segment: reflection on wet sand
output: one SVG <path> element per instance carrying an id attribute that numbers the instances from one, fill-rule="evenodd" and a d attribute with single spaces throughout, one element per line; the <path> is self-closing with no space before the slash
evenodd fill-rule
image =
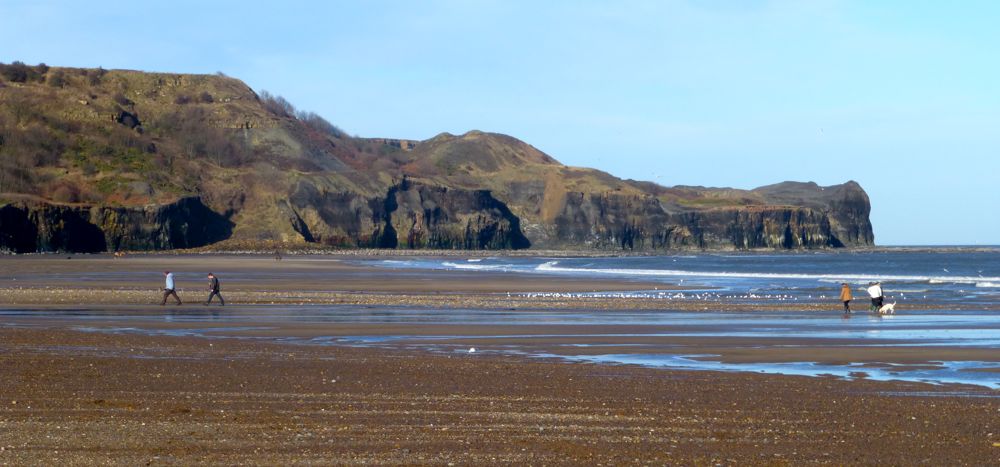
<path id="1" fill-rule="evenodd" d="M 774 284 L 775 274 L 709 274 L 706 289 L 645 277 L 630 277 L 619 268 L 611 279 L 592 272 L 595 264 L 621 264 L 648 268 L 668 259 L 565 259 L 555 272 L 549 260 L 538 258 L 486 258 L 464 263 L 438 258 L 396 260 L 326 257 L 297 257 L 277 263 L 269 258 L 229 256 L 137 256 L 122 261 L 99 256 L 70 259 L 42 257 L 3 258 L 6 274 L 0 276 L 0 320 L 11 326 L 25 324 L 103 332 L 263 339 L 302 344 L 361 346 L 447 352 L 475 347 L 481 352 L 556 358 L 564 360 L 643 365 L 656 367 L 876 378 L 934 382 L 963 382 L 997 388 L 991 379 L 1000 348 L 1000 315 L 984 310 L 996 303 L 948 299 L 961 291 L 950 285 L 938 293 L 932 284 L 922 285 L 921 294 L 945 297 L 928 301 L 910 300 L 897 316 L 834 312 L 839 304 L 824 299 L 823 284 L 808 274 L 793 274 L 784 288 Z M 226 308 L 195 305 L 155 307 L 163 269 L 175 270 L 181 295 L 200 300 L 205 293 L 201 270 L 208 266 L 222 278 L 229 304 Z M 759 257 L 687 257 L 669 260 L 670 268 L 687 261 L 692 268 L 716 261 L 720 268 L 756 267 Z M 843 261 L 841 256 L 809 257 L 774 257 L 775 264 L 811 271 L 813 261 Z M 916 294 L 913 286 L 898 292 Z"/>
<path id="2" fill-rule="evenodd" d="M 127 307 L 99 310 L 82 308 L 0 312 L 4 322 L 67 327 L 85 331 L 224 338 L 267 339 L 285 343 L 379 347 L 420 351 L 451 352 L 476 347 L 477 351 L 600 363 L 641 365 L 665 368 L 755 372 L 817 376 L 821 375 L 946 383 L 964 383 L 1000 388 L 991 370 L 1000 366 L 997 349 L 1000 345 L 1000 316 L 937 311 L 890 317 L 856 316 L 844 321 L 838 314 L 792 313 L 698 313 L 666 311 L 656 312 L 453 310 L 380 307 L 324 306 L 241 307 L 136 311 Z"/>

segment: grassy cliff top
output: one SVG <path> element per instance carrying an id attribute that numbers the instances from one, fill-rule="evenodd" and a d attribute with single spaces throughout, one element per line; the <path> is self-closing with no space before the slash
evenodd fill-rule
<path id="1" fill-rule="evenodd" d="M 348 193 L 369 197 L 380 194 L 403 177 L 446 187 L 489 190 L 531 222 L 550 220 L 557 216 L 567 196 L 587 195 L 658 200 L 666 210 L 680 211 L 768 205 L 825 206 L 831 198 L 853 190 L 863 192 L 856 184 L 825 188 L 810 184 L 782 184 L 750 190 L 660 186 L 652 183 L 624 180 L 599 170 L 566 166 L 531 145 L 510 136 L 479 131 L 456 135 L 444 133 L 424 141 L 352 137 L 314 113 L 300 111 L 280 97 L 253 90 L 240 80 L 222 75 L 198 75 L 133 71 L 32 66 L 16 63 L 0 65 L 0 198 L 42 202 L 131 206 L 170 202 L 184 196 L 200 196 L 210 208 L 236 221 L 238 234 L 267 236 L 278 230 L 288 235 L 288 215 L 284 208 L 296 192 L 322 198 Z"/>

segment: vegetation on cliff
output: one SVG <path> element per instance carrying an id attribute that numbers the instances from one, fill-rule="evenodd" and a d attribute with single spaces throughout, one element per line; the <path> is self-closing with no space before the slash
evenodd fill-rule
<path id="1" fill-rule="evenodd" d="M 312 243 L 338 247 L 444 248 L 577 248 L 622 249 L 729 248 L 800 248 L 872 245 L 868 197 L 854 182 L 834 187 L 787 183 L 753 190 L 670 187 L 621 179 L 597 170 L 566 166 L 528 144 L 508 136 L 474 131 L 461 135 L 442 134 L 425 141 L 354 138 L 314 113 L 300 111 L 281 97 L 253 91 L 240 81 L 223 75 L 195 75 L 31 66 L 16 62 L 0 66 L 0 208 L 0 248 L 17 251 L 54 250 L 79 251 L 176 248 L 227 242 Z M 95 239 L 85 247 L 51 239 L 74 234 L 59 229 L 85 231 Z M 22 229 L 30 224 L 36 233 L 34 242 L 27 241 Z M 214 215 L 189 215 L 196 204 Z M 78 221 L 56 223 L 71 212 Z"/>

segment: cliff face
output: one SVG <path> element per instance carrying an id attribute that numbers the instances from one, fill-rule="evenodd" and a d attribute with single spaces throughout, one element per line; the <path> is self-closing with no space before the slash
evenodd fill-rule
<path id="1" fill-rule="evenodd" d="M 874 238 L 869 220 L 870 204 L 866 193 L 856 182 L 822 188 L 814 183 L 787 182 L 751 190 L 695 187 L 665 187 L 646 182 L 623 180 L 597 170 L 564 166 L 531 146 L 510 137 L 477 132 L 458 136 L 443 134 L 413 148 L 413 162 L 402 168 L 410 174 L 451 186 L 486 187 L 520 218 L 526 236 L 534 247 L 544 248 L 654 251 L 680 249 L 760 249 L 832 248 L 873 245 Z"/>
<path id="2" fill-rule="evenodd" d="M 565 197 L 561 210 L 552 224 L 530 232 L 536 245 L 554 248 L 582 245 L 598 249 L 654 250 L 687 249 L 762 249 L 838 248 L 848 246 L 871 245 L 873 238 L 867 215 L 870 209 L 863 191 L 842 185 L 825 189 L 844 195 L 813 207 L 761 205 L 682 210 L 673 210 L 656 197 L 574 193 Z"/>
<path id="3" fill-rule="evenodd" d="M 141 207 L 70 206 L 28 201 L 0 205 L 0 249 L 20 253 L 43 251 L 95 252 L 125 250 L 154 250 L 197 247 L 207 245 L 227 238 L 232 230 L 232 223 L 206 207 L 198 197 L 188 197 L 169 204 Z"/>
<path id="4" fill-rule="evenodd" d="M 530 145 L 509 136 L 473 131 L 461 135 L 441 134 L 425 141 L 353 138 L 313 114 L 298 112 L 283 99 L 257 94 L 240 81 L 228 77 L 59 68 L 53 67 L 22 81 L 0 82 L 0 248 L 16 252 L 142 250 L 237 244 L 241 247 L 263 241 L 348 247 L 482 249 L 550 248 L 654 251 L 681 249 L 815 248 L 865 246 L 873 244 L 869 198 L 855 182 L 829 187 L 790 182 L 749 190 L 665 186 L 621 179 L 597 170 L 566 166 Z"/>
<path id="5" fill-rule="evenodd" d="M 390 189 L 379 213 L 384 222 L 383 233 L 379 246 L 386 247 L 453 249 L 521 249 L 530 247 L 530 243 L 520 230 L 520 220 L 502 203 L 485 190 L 472 191 L 414 184 L 405 180 Z"/>
<path id="6" fill-rule="evenodd" d="M 351 193 L 322 194 L 313 185 L 301 184 L 292 197 L 288 207 L 295 229 L 307 241 L 347 247 L 459 249 L 526 249 L 531 245 L 520 229 L 520 219 L 486 190 L 467 190 L 425 185 L 404 180 L 400 183 L 390 186 L 384 195 L 367 198 Z"/>

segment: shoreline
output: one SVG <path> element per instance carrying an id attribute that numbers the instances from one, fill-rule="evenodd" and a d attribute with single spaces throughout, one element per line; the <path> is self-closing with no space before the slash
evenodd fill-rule
<path id="1" fill-rule="evenodd" d="M 340 257 L 289 257 L 279 262 L 268 257 L 147 255 L 134 257 L 1 257 L 0 294 L 0 463 L 113 464 L 573 464 L 890 464 L 983 465 L 995 462 L 1000 452 L 1000 391 L 970 384 L 882 381 L 862 376 L 863 372 L 921 370 L 940 360 L 972 361 L 992 359 L 993 347 L 923 346 L 920 341 L 866 336 L 865 330 L 889 331 L 902 322 L 859 315 L 843 321 L 839 301 L 757 302 L 580 297 L 597 289 L 625 293 L 657 288 L 683 294 L 687 289 L 660 282 L 463 271 L 386 269 Z M 763 374 L 751 371 L 655 368 L 599 359 L 614 351 L 653 357 L 659 354 L 713 355 L 726 364 L 815 360 L 833 364 L 858 361 L 851 378 Z M 163 269 L 175 271 L 185 306 L 158 306 Z M 220 275 L 227 307 L 188 304 L 206 298 L 206 267 Z M 993 366 L 980 370 L 988 378 L 998 371 Z M 924 309 L 946 306 L 927 302 Z"/>
<path id="2" fill-rule="evenodd" d="M 831 299 L 788 300 L 768 298 L 740 299 L 706 294 L 670 284 L 618 278 L 589 278 L 495 272 L 382 268 L 333 258 L 296 258 L 285 261 L 234 256 L 216 257 L 208 266 L 202 258 L 150 256 L 128 260 L 97 258 L 70 260 L 58 258 L 2 260 L 15 275 L 0 275 L 0 316 L 14 320 L 59 323 L 80 315 L 101 324 L 166 329 L 184 321 L 195 327 L 238 326 L 245 322 L 271 329 L 266 335 L 296 338 L 307 336 L 321 337 L 382 336 L 404 342 L 400 337 L 429 338 L 444 344 L 514 346 L 536 353 L 567 354 L 554 344 L 573 346 L 572 356 L 606 353 L 716 355 L 720 363 L 778 362 L 857 363 L 887 362 L 926 363 L 948 357 L 956 361 L 989 361 L 980 348 L 960 349 L 973 341 L 951 340 L 949 332 L 971 332 L 975 337 L 996 328 L 995 321 L 963 324 L 963 328 L 935 330 L 933 321 L 917 325 L 940 341 L 895 327 L 893 316 L 883 317 L 865 312 L 862 300 L 856 314 L 844 315 L 840 303 Z M 220 275 L 227 307 L 202 305 L 208 291 L 202 288 L 206 265 Z M 183 305 L 160 305 L 163 269 L 175 271 Z M 935 313 L 962 313 L 963 304 L 907 300 L 906 312 Z M 969 305 L 976 312 L 1000 311 L 1000 303 Z M 903 347 L 913 349 L 926 344 L 927 349 L 903 352 L 892 349 Z M 368 314 L 389 320 L 379 325 Z M 406 326 L 390 325 L 395 320 L 405 320 Z M 880 333 L 896 338 L 878 340 Z M 520 340 L 505 336 L 527 336 Z"/>
<path id="3" fill-rule="evenodd" d="M 350 256 L 292 256 L 278 262 L 268 256 L 214 255 L 148 255 L 114 258 L 108 255 L 73 257 L 39 255 L 0 258 L 0 304 L 7 306 L 35 307 L 77 305 L 132 305 L 140 307 L 158 304 L 162 297 L 162 271 L 168 269 L 177 275 L 178 291 L 187 308 L 206 299 L 205 274 L 213 270 L 222 280 L 222 294 L 230 304 L 257 305 L 333 305 L 433 307 L 459 309 L 533 310 L 538 309 L 577 310 L 666 310 L 700 312 L 813 311 L 819 313 L 842 309 L 839 301 L 832 297 L 786 301 L 781 299 L 714 297 L 706 287 L 691 288 L 678 282 L 624 277 L 579 277 L 550 274 L 522 274 L 513 272 L 388 268 L 354 262 Z M 964 303 L 940 303 L 913 298 L 905 302 L 909 310 L 969 310 Z M 977 310 L 1000 311 L 1000 302 L 975 305 Z M 859 312 L 867 308 L 866 300 L 856 297 Z"/>
<path id="4" fill-rule="evenodd" d="M 273 257 L 276 250 L 283 256 L 406 257 L 549 257 L 560 258 L 651 257 L 662 256 L 731 254 L 751 256 L 755 255 L 782 254 L 792 255 L 826 253 L 833 254 L 877 253 L 890 252 L 947 253 L 1000 253 L 1000 245 L 888 245 L 833 248 L 791 249 L 690 249 L 668 250 L 612 250 L 556 249 L 484 250 L 405 249 L 353 248 L 342 249 L 304 244 L 300 245 L 287 244 L 275 247 L 235 248 L 214 248 L 210 246 L 186 249 L 130 251 L 122 251 L 125 257 L 146 256 L 196 256 L 217 255 Z M 113 251 L 91 253 L 71 252 L 0 253 L 0 257 L 65 256 L 97 257 L 114 255 Z"/>

